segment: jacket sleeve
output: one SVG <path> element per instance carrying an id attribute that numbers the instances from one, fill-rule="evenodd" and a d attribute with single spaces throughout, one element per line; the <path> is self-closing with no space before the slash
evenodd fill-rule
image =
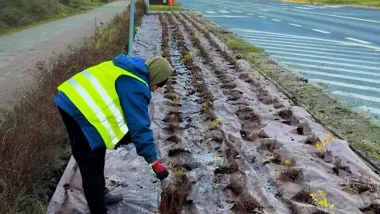
<path id="1" fill-rule="evenodd" d="M 120 76 L 116 82 L 116 87 L 119 97 L 121 106 L 128 126 L 132 141 L 136 148 L 137 154 L 145 158 L 148 163 L 152 163 L 158 159 L 157 156 L 156 146 L 154 142 L 152 129 L 151 131 L 150 127 L 151 123 L 149 114 L 148 109 L 150 98 L 150 91 L 146 89 L 146 85 L 129 77 L 125 76 Z"/>

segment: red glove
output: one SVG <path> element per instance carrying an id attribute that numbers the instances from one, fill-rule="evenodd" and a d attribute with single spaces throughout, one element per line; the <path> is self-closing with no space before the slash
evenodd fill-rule
<path id="1" fill-rule="evenodd" d="M 152 168 L 156 175 L 161 181 L 168 177 L 169 173 L 165 166 L 161 163 L 162 162 L 158 160 L 152 163 Z"/>

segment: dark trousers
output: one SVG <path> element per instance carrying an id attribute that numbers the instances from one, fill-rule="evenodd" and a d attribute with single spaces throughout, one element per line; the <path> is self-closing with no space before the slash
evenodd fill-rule
<path id="1" fill-rule="evenodd" d="M 81 129 L 77 123 L 72 117 L 62 110 L 58 108 L 67 130 L 69 137 L 71 146 L 72 154 L 78 164 L 81 173 L 82 179 L 82 186 L 84 190 L 86 200 L 90 210 L 92 214 L 103 214 L 107 213 L 104 197 L 105 185 L 104 171 L 106 147 L 105 146 L 92 150 L 86 138 Z M 122 145 L 126 145 L 131 143 L 131 136 L 129 131 L 120 141 L 115 147 L 116 148 Z"/>
<path id="2" fill-rule="evenodd" d="M 104 171 L 106 147 L 103 146 L 94 150 L 91 150 L 90 146 L 85 136 L 81 130 L 79 126 L 74 119 L 65 112 L 59 109 L 61 115 L 67 130 L 70 140 L 71 147 L 73 156 L 78 164 L 82 177 L 82 186 L 84 190 L 86 200 L 90 210 L 91 214 L 103 214 L 107 213 L 104 197 L 105 185 Z"/>

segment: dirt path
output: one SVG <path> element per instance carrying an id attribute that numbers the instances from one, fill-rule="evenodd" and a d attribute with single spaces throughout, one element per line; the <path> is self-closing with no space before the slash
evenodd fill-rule
<path id="1" fill-rule="evenodd" d="M 81 43 L 84 37 L 89 37 L 94 33 L 96 25 L 110 21 L 116 14 L 124 10 L 129 3 L 129 0 L 121 0 L 97 8 L 84 14 L 78 15 L 55 21 L 24 30 L 20 32 L 0 37 L 0 108 L 5 108 L 11 106 L 17 99 L 19 90 L 33 83 L 33 78 L 37 72 L 36 63 L 40 61 L 44 61 L 58 53 L 64 52 L 70 45 L 75 46 Z"/>

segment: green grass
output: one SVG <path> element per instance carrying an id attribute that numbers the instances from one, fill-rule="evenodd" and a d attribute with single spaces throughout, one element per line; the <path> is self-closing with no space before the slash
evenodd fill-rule
<path id="1" fill-rule="evenodd" d="M 150 5 L 150 6 L 149 10 L 152 11 L 182 11 L 186 10 L 181 6 L 179 5 L 175 5 L 171 7 L 172 6 L 164 5 Z"/>
<path id="2" fill-rule="evenodd" d="M 41 24 L 69 16 L 78 14 L 84 12 L 97 6 L 99 6 L 105 3 L 101 0 L 71 0 L 70 5 L 64 5 L 58 2 L 60 0 L 32 0 L 34 1 L 26 0 L 0 0 L 0 35 L 16 32 L 23 29 Z"/>
<path id="3" fill-rule="evenodd" d="M 325 4 L 336 4 L 353 5 L 365 6 L 376 7 L 380 7 L 380 0 L 284 0 L 284 1 L 300 3 L 306 3 Z"/>
<path id="4" fill-rule="evenodd" d="M 349 142 L 351 147 L 359 152 L 364 156 L 379 166 L 380 162 L 380 126 L 379 122 L 371 118 L 364 112 L 355 109 L 348 104 L 333 97 L 320 85 L 312 84 L 305 82 L 303 78 L 298 74 L 280 67 L 264 54 L 255 52 L 255 50 L 263 50 L 242 41 L 239 37 L 219 27 L 213 23 L 200 18 L 195 15 L 192 15 L 193 18 L 204 22 L 207 27 L 217 36 L 223 40 L 233 50 L 241 53 L 243 57 L 252 63 L 255 69 L 259 70 L 262 74 L 274 81 L 278 87 L 295 101 L 297 105 L 303 107 L 313 114 L 318 122 L 324 124 L 340 136 Z"/>
<path id="5" fill-rule="evenodd" d="M 264 49 L 262 48 L 250 45 L 250 44 L 243 40 L 234 36 L 228 35 L 220 35 L 220 39 L 221 38 L 224 40 L 228 47 L 229 47 L 233 50 L 237 51 L 242 54 L 247 55 L 251 54 L 252 53 L 260 53 L 264 52 Z"/>

